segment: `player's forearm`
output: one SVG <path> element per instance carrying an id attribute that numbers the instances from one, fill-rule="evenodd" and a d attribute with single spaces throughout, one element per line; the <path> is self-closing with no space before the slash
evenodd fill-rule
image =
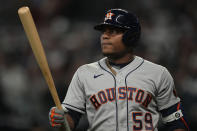
<path id="1" fill-rule="evenodd" d="M 73 130 L 75 126 L 74 123 L 73 119 L 72 118 L 69 114 L 67 114 L 65 115 L 71 130 Z"/>

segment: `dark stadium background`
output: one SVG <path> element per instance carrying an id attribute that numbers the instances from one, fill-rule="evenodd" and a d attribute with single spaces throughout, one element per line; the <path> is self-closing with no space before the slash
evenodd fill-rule
<path id="1" fill-rule="evenodd" d="M 73 74 L 80 65 L 98 60 L 102 57 L 100 52 L 99 37 L 99 33 L 93 30 L 93 26 L 103 20 L 104 11 L 111 8 L 123 8 L 135 12 L 139 17 L 142 27 L 142 34 L 140 42 L 140 46 L 136 49 L 136 53 L 140 56 L 151 61 L 165 66 L 171 73 L 174 79 L 179 97 L 181 97 L 190 126 L 193 131 L 197 129 L 197 46 L 197 8 L 196 10 L 197 1 L 193 0 L 130 0 L 82 0 L 14 0 L 6 1 L 0 4 L 0 130 L 27 131 L 50 131 L 57 130 L 50 127 L 48 120 L 48 111 L 54 104 L 45 81 L 36 62 L 31 50 L 17 14 L 18 8 L 22 6 L 29 6 L 35 21 L 42 42 L 45 50 L 59 96 L 62 102 Z M 77 130 L 78 131 L 86 130 L 87 123 L 84 115 Z M 165 131 L 161 124 L 160 131 Z"/>

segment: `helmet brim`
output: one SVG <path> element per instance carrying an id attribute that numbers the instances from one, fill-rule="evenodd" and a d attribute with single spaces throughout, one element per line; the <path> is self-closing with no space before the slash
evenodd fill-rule
<path id="1" fill-rule="evenodd" d="M 100 31 L 101 31 L 107 27 L 114 27 L 122 29 L 129 29 L 121 26 L 108 23 L 102 23 L 93 27 L 95 28 L 93 29 Z"/>

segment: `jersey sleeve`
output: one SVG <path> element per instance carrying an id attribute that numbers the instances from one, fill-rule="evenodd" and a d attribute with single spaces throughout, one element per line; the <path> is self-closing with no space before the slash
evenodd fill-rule
<path id="1" fill-rule="evenodd" d="M 160 80 L 157 91 L 156 99 L 159 111 L 160 110 L 162 110 L 167 108 L 179 102 L 180 100 L 180 98 L 176 95 L 175 84 L 174 86 L 174 81 L 171 75 L 165 67 L 163 70 L 162 76 L 161 74 Z"/>
<path id="2" fill-rule="evenodd" d="M 67 107 L 67 109 L 70 109 L 78 112 L 84 114 L 85 112 L 85 96 L 84 87 L 81 79 L 83 78 L 80 76 L 82 72 L 80 71 L 80 67 L 75 73 L 68 88 L 68 90 L 65 98 L 62 104 L 64 111 Z"/>

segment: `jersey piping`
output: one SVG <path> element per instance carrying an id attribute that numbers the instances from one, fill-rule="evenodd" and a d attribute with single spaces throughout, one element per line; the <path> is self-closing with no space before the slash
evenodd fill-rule
<path id="1" fill-rule="evenodd" d="M 136 70 L 144 63 L 144 58 L 143 60 L 140 65 L 139 65 L 134 69 L 132 70 L 126 75 L 125 80 L 126 91 L 127 105 L 127 131 L 129 131 L 129 126 L 128 122 L 129 124 L 128 119 L 128 89 L 127 82 L 127 78 L 130 74 Z"/>
<path id="2" fill-rule="evenodd" d="M 70 108 L 69 109 L 77 111 L 84 114 L 85 113 L 85 109 L 78 108 L 72 105 L 65 103 L 61 103 L 64 105 L 66 105 L 66 108 Z"/>
<path id="3" fill-rule="evenodd" d="M 101 68 L 102 69 L 107 72 L 112 76 L 114 80 L 115 93 L 115 97 L 116 111 L 116 131 L 118 131 L 118 109 L 117 105 L 116 92 L 116 80 L 113 74 L 114 73 L 112 73 L 104 68 L 104 66 L 103 68 L 98 60 L 98 63 Z"/>

